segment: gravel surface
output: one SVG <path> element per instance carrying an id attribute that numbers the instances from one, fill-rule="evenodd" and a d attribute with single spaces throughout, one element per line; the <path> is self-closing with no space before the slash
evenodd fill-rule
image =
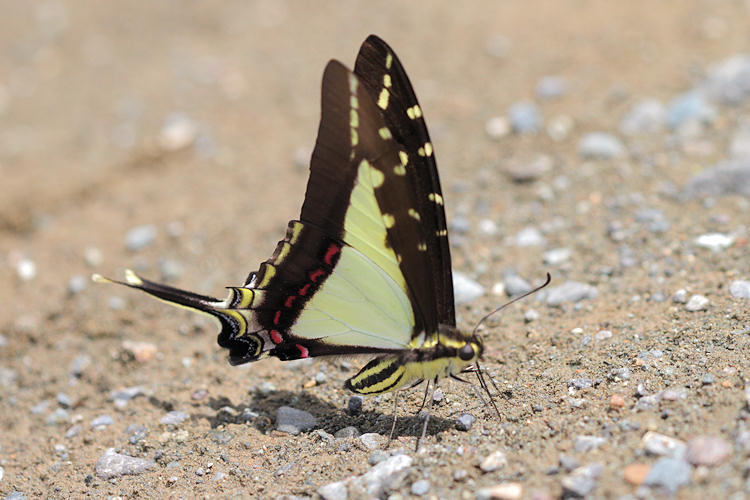
<path id="1" fill-rule="evenodd" d="M 349 2 L 321 5 L 296 2 L 45 2 L 6 2 L 0 23 L 0 300 L 0 498 L 406 498 L 638 498 L 750 498 L 750 85 L 749 2 L 587 2 L 480 2 L 456 10 L 455 3 Z M 352 66 L 359 44 L 372 31 L 394 46 L 413 80 L 436 148 L 450 229 L 459 326 L 469 332 L 484 314 L 553 277 L 550 286 L 495 315 L 478 329 L 500 417 L 466 384 L 442 382 L 421 451 L 413 452 L 423 424 L 421 387 L 402 394 L 394 441 L 388 442 L 394 404 L 389 396 L 350 399 L 342 383 L 368 360 L 355 357 L 230 367 L 210 319 L 173 308 L 121 287 L 95 285 L 87 279 L 93 273 L 122 278 L 125 268 L 185 288 L 220 297 L 268 257 L 301 205 L 318 120 L 320 79 L 327 59 L 335 57 Z"/>

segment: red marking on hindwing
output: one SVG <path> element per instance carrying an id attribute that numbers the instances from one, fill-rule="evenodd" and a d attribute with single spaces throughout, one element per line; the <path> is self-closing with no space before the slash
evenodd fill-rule
<path id="1" fill-rule="evenodd" d="M 296 297 L 292 295 L 287 298 L 284 305 L 285 305 L 286 308 L 291 308 Z"/>
<path id="2" fill-rule="evenodd" d="M 283 339 L 280 334 L 277 330 L 271 330 L 270 333 L 271 339 L 275 344 L 279 344 L 283 342 Z"/>
<path id="3" fill-rule="evenodd" d="M 300 358 L 307 358 L 309 357 L 309 353 L 308 349 L 303 346 L 299 344 L 296 344 L 296 347 L 299 349 L 300 353 Z"/>
<path id="4" fill-rule="evenodd" d="M 326 253 L 324 258 L 324 262 L 330 266 L 332 266 L 332 259 L 339 253 L 341 249 L 338 245 L 334 244 L 331 244 L 328 249 Z"/>
<path id="5" fill-rule="evenodd" d="M 325 275 L 325 271 L 321 269 L 317 269 L 317 270 L 310 272 L 309 277 L 312 282 L 316 282 L 321 276 Z"/>
<path id="6" fill-rule="evenodd" d="M 281 310 L 277 310 L 273 322 L 276 325 L 278 325 L 280 318 L 281 314 Z"/>
<path id="7" fill-rule="evenodd" d="M 304 296 L 307 294 L 311 285 L 310 283 L 306 284 L 298 291 L 299 295 Z"/>

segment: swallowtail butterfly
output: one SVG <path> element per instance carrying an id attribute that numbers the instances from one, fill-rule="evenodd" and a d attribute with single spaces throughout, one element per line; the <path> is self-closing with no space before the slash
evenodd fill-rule
<path id="1" fill-rule="evenodd" d="M 477 361 L 484 350 L 479 337 L 456 328 L 451 262 L 443 200 L 433 148 L 420 107 L 404 68 L 391 48 L 377 36 L 371 36 L 361 45 L 353 72 L 335 59 L 327 64 L 322 80 L 322 111 L 317 140 L 310 163 L 310 175 L 299 219 L 290 221 L 285 238 L 279 242 L 274 253 L 241 286 L 231 287 L 227 298 L 221 300 L 149 281 L 128 270 L 125 282 L 113 281 L 148 293 L 160 299 L 214 316 L 220 322 L 219 345 L 229 350 L 229 363 L 236 365 L 272 356 L 286 360 L 328 355 L 372 354 L 374 358 L 344 384 L 347 389 L 364 396 L 409 388 L 425 380 L 435 387 L 439 378 L 476 370 L 485 389 Z M 95 274 L 96 281 L 114 282 Z"/>

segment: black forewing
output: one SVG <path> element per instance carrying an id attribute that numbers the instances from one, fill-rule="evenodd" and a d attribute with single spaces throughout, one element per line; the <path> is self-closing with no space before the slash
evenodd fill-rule
<path id="1" fill-rule="evenodd" d="M 419 104 L 408 77 L 395 52 L 379 37 L 371 35 L 361 46 L 355 65 L 355 73 L 376 99 L 385 88 L 389 94 L 387 105 L 381 112 L 396 141 L 401 144 L 408 155 L 407 173 L 415 188 L 418 209 L 420 213 L 424 237 L 427 245 L 430 264 L 430 270 L 426 275 L 412 276 L 421 270 L 406 267 L 402 268 L 408 281 L 426 280 L 434 291 L 437 302 L 438 323 L 455 326 L 455 312 L 450 251 L 442 195 L 436 163 L 425 121 L 420 108 L 414 109 Z M 407 112 L 411 107 L 412 116 Z"/>

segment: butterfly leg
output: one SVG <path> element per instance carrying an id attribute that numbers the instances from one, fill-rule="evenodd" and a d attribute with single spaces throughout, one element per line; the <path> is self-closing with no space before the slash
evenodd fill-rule
<path id="1" fill-rule="evenodd" d="M 432 394 L 430 398 L 430 405 L 428 406 L 428 410 L 423 426 L 422 432 L 420 437 L 417 441 L 415 449 L 415 452 L 419 450 L 420 443 L 423 441 L 426 435 L 427 429 L 431 414 L 431 410 L 434 402 L 434 396 L 438 386 L 438 378 L 436 377 L 433 381 L 433 387 Z"/>
<path id="2" fill-rule="evenodd" d="M 393 421 L 391 430 L 389 436 L 389 445 L 393 438 L 396 426 L 398 413 L 398 398 L 399 392 L 397 389 L 393 394 L 394 405 L 393 416 Z"/>

